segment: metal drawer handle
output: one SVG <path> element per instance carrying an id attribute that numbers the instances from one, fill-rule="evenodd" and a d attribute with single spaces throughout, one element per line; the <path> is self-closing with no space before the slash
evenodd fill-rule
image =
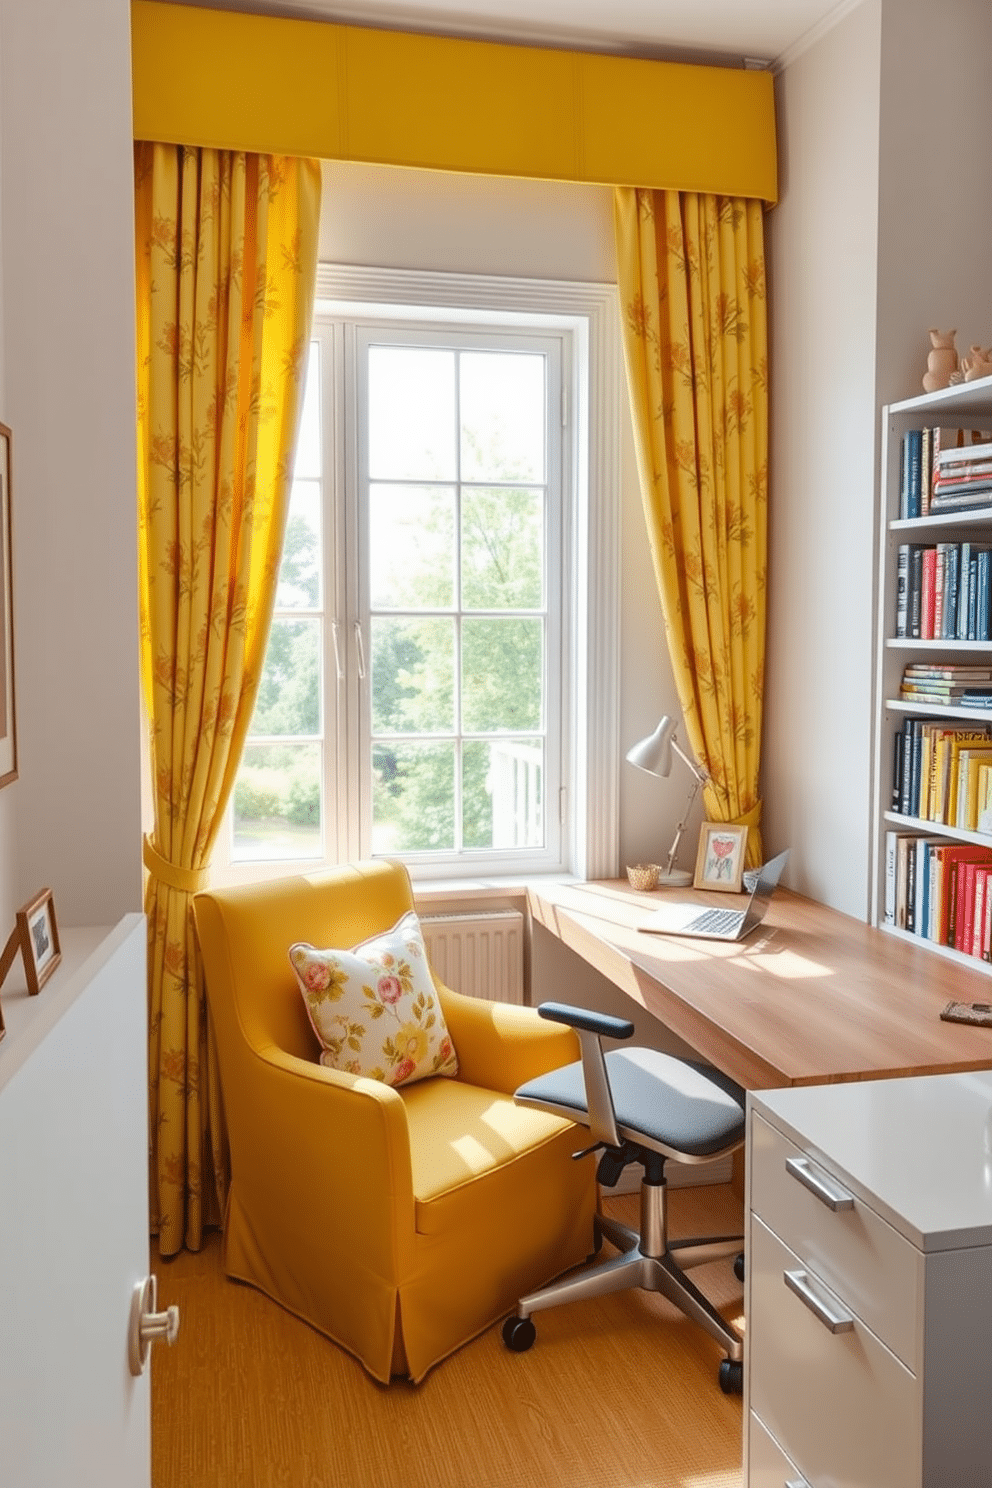
<path id="1" fill-rule="evenodd" d="M 809 1486 L 804 1479 L 792 1479 L 785 1482 L 782 1488 L 809 1488 Z"/>
<path id="2" fill-rule="evenodd" d="M 833 1310 L 812 1290 L 807 1273 L 801 1270 L 791 1271 L 787 1270 L 782 1274 L 786 1284 L 820 1321 L 834 1334 L 852 1330 L 854 1325 L 853 1316 L 839 1308 Z"/>
<path id="3" fill-rule="evenodd" d="M 814 1168 L 807 1157 L 793 1157 L 786 1160 L 786 1170 L 814 1195 L 820 1202 L 833 1211 L 854 1209 L 854 1197 L 838 1183 L 820 1170 Z"/>

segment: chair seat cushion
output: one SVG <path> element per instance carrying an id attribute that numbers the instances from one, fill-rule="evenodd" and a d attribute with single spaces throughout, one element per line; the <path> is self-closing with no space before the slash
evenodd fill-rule
<path id="1" fill-rule="evenodd" d="M 454 1080 L 433 1079 L 412 1084 L 399 1091 L 407 1111 L 417 1232 L 424 1234 L 441 1233 L 452 1225 L 451 1209 L 465 1203 L 484 1201 L 485 1185 L 499 1170 L 525 1164 L 534 1152 L 558 1141 L 564 1133 L 575 1133 L 572 1122 L 544 1111 L 517 1105 L 510 1096 Z"/>
<path id="2" fill-rule="evenodd" d="M 623 1137 L 672 1155 L 698 1159 L 713 1156 L 740 1145 L 744 1138 L 746 1101 L 745 1090 L 714 1068 L 670 1056 L 650 1048 L 613 1049 L 604 1054 L 619 1132 Z M 574 1114 L 574 1119 L 588 1126 L 582 1063 L 578 1061 L 529 1081 L 516 1091 L 516 1099 L 549 1110 Z"/>

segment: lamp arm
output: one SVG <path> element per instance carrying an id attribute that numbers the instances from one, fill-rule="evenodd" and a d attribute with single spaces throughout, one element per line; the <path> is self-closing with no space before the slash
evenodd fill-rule
<path id="1" fill-rule="evenodd" d="M 681 819 L 676 829 L 675 835 L 669 853 L 665 872 L 671 874 L 677 852 L 684 829 L 700 786 L 707 778 L 687 760 L 694 775 L 694 783 Z M 679 752 L 681 757 L 686 758 Z"/>
<path id="2" fill-rule="evenodd" d="M 676 739 L 672 737 L 671 744 L 672 749 L 686 765 L 696 779 L 697 786 L 711 781 L 711 776 L 694 762 L 681 748 Z"/>

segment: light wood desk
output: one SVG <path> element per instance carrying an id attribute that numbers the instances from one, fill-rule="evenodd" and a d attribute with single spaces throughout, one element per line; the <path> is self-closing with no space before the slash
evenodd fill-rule
<path id="1" fill-rule="evenodd" d="M 531 916 L 708 1060 L 749 1089 L 992 1068 L 992 1029 L 943 1022 L 938 1015 L 949 1000 L 992 1001 L 992 983 L 984 972 L 959 965 L 785 889 L 777 889 L 765 920 L 745 941 L 730 944 L 647 934 L 635 928 L 662 900 L 662 893 L 635 893 L 624 880 L 535 888 L 528 893 Z M 668 895 L 728 906 L 746 902 L 732 895 L 667 891 Z"/>

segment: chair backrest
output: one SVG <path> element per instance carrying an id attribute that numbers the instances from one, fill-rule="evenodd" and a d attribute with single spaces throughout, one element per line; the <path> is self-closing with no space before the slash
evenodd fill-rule
<path id="1" fill-rule="evenodd" d="M 194 896 L 194 912 L 203 961 L 209 1007 L 217 1040 L 223 1084 L 225 1062 L 273 1045 L 300 1058 L 314 1059 L 319 1051 L 288 956 L 289 947 L 296 941 L 308 941 L 322 948 L 347 948 L 391 926 L 414 905 L 410 877 L 402 863 L 370 861 L 262 883 L 202 891 Z"/>

